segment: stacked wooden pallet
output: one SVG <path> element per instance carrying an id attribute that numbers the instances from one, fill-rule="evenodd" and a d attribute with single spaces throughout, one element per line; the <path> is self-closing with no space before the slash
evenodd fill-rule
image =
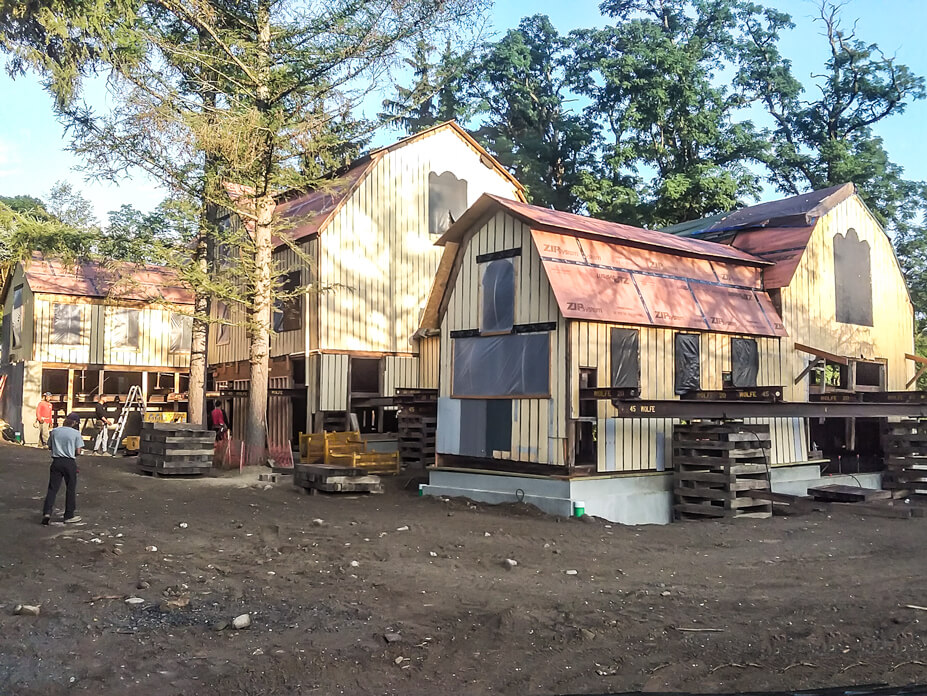
<path id="1" fill-rule="evenodd" d="M 702 421 L 675 425 L 673 436 L 674 496 L 674 516 L 679 520 L 692 519 L 742 517 L 766 518 L 772 516 L 772 501 L 751 497 L 751 491 L 769 491 L 768 451 L 771 445 L 768 425 L 749 425 L 739 422 Z"/>
<path id="2" fill-rule="evenodd" d="M 157 423 L 147 422 L 142 425 L 139 447 L 139 468 L 145 473 L 161 476 L 176 475 L 194 475 L 207 473 L 212 467 L 215 444 L 215 434 L 204 427 L 183 423 Z"/>
<path id="3" fill-rule="evenodd" d="M 435 407 L 431 405 L 414 406 L 404 407 L 400 410 L 398 419 L 399 429 L 399 454 L 403 465 L 407 467 L 424 468 L 434 463 L 435 455 L 437 417 Z"/>
<path id="4" fill-rule="evenodd" d="M 914 494 L 927 495 L 927 421 L 915 420 L 906 420 L 898 422 L 884 424 L 882 434 L 882 443 L 884 455 L 885 470 L 883 474 L 883 488 L 890 490 L 904 490 Z"/>

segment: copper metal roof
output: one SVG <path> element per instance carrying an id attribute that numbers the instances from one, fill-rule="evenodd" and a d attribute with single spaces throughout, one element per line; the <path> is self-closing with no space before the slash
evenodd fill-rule
<path id="1" fill-rule="evenodd" d="M 474 223 L 494 208 L 501 207 L 534 227 L 562 230 L 573 236 L 590 236 L 616 241 L 628 246 L 665 250 L 676 255 L 724 259 L 757 266 L 766 266 L 770 263 L 747 253 L 723 244 L 701 240 L 684 238 L 673 235 L 535 206 L 490 194 L 485 194 L 435 243 L 459 242 Z"/>
<path id="2" fill-rule="evenodd" d="M 151 265 L 137 265 L 126 262 L 108 266 L 93 262 L 79 262 L 73 266 L 57 260 L 46 259 L 39 253 L 34 253 L 31 259 L 24 262 L 24 273 L 32 292 L 53 294 L 138 301 L 148 303 L 165 302 L 190 306 L 194 301 L 193 291 L 178 279 L 176 272 L 166 267 Z"/>

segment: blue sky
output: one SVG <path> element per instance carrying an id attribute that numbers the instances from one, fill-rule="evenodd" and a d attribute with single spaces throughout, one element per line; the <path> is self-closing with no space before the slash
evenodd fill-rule
<path id="1" fill-rule="evenodd" d="M 164 192 L 142 174 L 117 185 L 85 180 L 85 173 L 74 170 L 80 162 L 66 150 L 67 140 L 51 109 L 51 102 L 36 79 L 29 77 L 12 80 L 5 73 L 0 76 L 0 195 L 28 194 L 42 196 L 60 179 L 71 181 L 94 205 L 99 219 L 104 220 L 107 212 L 127 203 L 149 210 L 163 200 Z M 846 25 L 858 17 L 857 33 L 864 41 L 876 43 L 888 54 L 893 54 L 917 74 L 927 76 L 927 0 L 850 0 L 843 11 Z M 498 36 L 528 14 L 545 13 L 561 32 L 605 23 L 598 10 L 599 0 L 497 0 L 491 15 L 489 31 Z M 905 113 L 879 124 L 877 131 L 884 139 L 891 158 L 904 167 L 907 177 L 927 181 L 927 100 L 909 106 Z M 820 68 L 826 56 L 826 43 L 820 35 L 820 25 L 811 21 L 816 14 L 813 0 L 767 0 L 767 3 L 791 14 L 797 26 L 782 40 L 782 52 L 793 60 L 795 74 L 805 84 L 810 83 L 810 75 Z M 97 84 L 89 98 L 92 103 L 101 104 L 105 99 L 104 89 Z"/>

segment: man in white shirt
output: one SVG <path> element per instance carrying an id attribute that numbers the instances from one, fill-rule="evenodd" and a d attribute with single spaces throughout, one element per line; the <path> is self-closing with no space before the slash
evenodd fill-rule
<path id="1" fill-rule="evenodd" d="M 81 453 L 84 444 L 83 439 L 78 430 L 78 422 L 67 417 L 62 426 L 54 429 L 49 436 L 49 446 L 52 456 L 52 460 L 47 494 L 44 502 L 42 524 L 48 526 L 53 511 L 56 497 L 62 481 L 66 483 L 66 503 L 63 521 L 68 524 L 80 521 L 80 517 L 75 515 L 77 470 L 76 456 Z"/>

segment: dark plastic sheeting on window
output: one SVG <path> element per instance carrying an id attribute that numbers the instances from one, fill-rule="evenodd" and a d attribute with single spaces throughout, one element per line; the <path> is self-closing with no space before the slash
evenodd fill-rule
<path id="1" fill-rule="evenodd" d="M 486 401 L 486 449 L 489 456 L 494 451 L 511 451 L 513 401 L 509 399 L 494 399 Z"/>
<path id="2" fill-rule="evenodd" d="M 675 394 L 682 394 L 700 389 L 700 336 L 696 334 L 677 333 L 675 337 Z"/>
<path id="3" fill-rule="evenodd" d="M 757 386 L 757 380 L 759 364 L 757 341 L 751 339 L 731 338 L 731 356 L 732 362 L 731 379 L 734 387 L 743 388 Z"/>
<path id="4" fill-rule="evenodd" d="M 514 295 L 515 291 L 514 272 L 514 266 L 511 259 L 498 259 L 489 263 L 483 272 L 482 283 L 482 313 L 481 332 L 498 332 L 511 331 L 514 323 Z"/>
<path id="5" fill-rule="evenodd" d="M 463 456 L 482 457 L 487 457 L 487 449 L 486 445 L 487 437 L 486 427 L 487 423 L 487 401 L 480 399 L 469 399 L 460 401 L 460 432 L 461 434 L 459 452 Z"/>
<path id="6" fill-rule="evenodd" d="M 453 397 L 545 397 L 549 396 L 549 334 L 514 334 L 454 339 Z"/>
<path id="7" fill-rule="evenodd" d="M 639 330 L 614 328 L 611 331 L 611 386 L 618 388 L 637 388 L 640 384 L 640 353 Z"/>

